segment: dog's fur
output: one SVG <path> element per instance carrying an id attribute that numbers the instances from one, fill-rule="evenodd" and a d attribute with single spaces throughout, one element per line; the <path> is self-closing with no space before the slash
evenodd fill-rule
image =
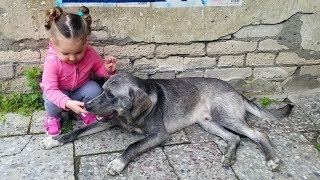
<path id="1" fill-rule="evenodd" d="M 143 80 L 128 74 L 118 74 L 107 80 L 103 86 L 103 93 L 85 105 L 86 109 L 98 116 L 103 117 L 99 121 L 88 126 L 83 127 L 72 132 L 54 137 L 47 137 L 40 143 L 45 150 L 74 140 L 79 137 L 102 131 L 112 126 L 119 125 L 131 131 L 147 134 L 145 138 L 130 145 L 124 151 L 120 156 L 108 164 L 108 173 L 112 175 L 119 174 L 131 160 L 138 155 L 159 145 L 168 139 L 169 135 L 184 128 L 196 123 L 209 133 L 216 135 L 224 139 L 227 143 L 227 147 L 222 160 L 223 165 L 229 166 L 235 162 L 236 154 L 236 149 L 240 141 L 240 137 L 228 130 L 247 136 L 258 144 L 264 151 L 266 158 L 267 166 L 272 170 L 279 170 L 280 161 L 271 146 L 268 136 L 248 126 L 245 120 L 245 113 L 247 111 L 259 117 L 274 118 L 281 118 L 287 116 L 292 109 L 292 105 L 287 105 L 283 108 L 272 110 L 268 110 L 262 109 L 237 92 L 227 82 L 212 78 L 186 78 L 166 80 Z"/>

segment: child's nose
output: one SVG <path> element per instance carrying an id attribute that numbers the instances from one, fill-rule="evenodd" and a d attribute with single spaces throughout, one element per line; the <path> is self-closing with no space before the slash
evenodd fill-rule
<path id="1" fill-rule="evenodd" d="M 76 56 L 72 55 L 70 55 L 69 58 L 70 61 L 72 61 L 76 60 Z"/>

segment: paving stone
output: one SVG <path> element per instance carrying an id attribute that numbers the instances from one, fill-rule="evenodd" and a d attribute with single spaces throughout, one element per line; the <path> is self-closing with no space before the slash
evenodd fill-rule
<path id="1" fill-rule="evenodd" d="M 262 130 L 268 132 L 279 132 L 277 133 L 286 132 L 308 131 L 313 131 L 318 130 L 317 125 L 312 119 L 308 117 L 306 113 L 301 107 L 297 106 L 296 105 L 293 109 L 293 110 L 289 116 L 285 118 L 272 120 L 273 119 L 261 119 L 257 117 L 252 115 L 248 115 L 247 121 L 249 125 L 250 125 L 260 130 Z"/>
<path id="2" fill-rule="evenodd" d="M 30 133 L 44 133 L 45 131 L 45 129 L 43 125 L 45 121 L 45 113 L 46 115 L 45 111 L 37 111 L 33 113 L 32 120 L 30 128 Z"/>
<path id="3" fill-rule="evenodd" d="M 77 156 L 82 155 L 111 152 L 120 151 L 125 149 L 131 144 L 145 137 L 145 135 L 135 133 L 131 133 L 119 127 L 116 127 L 91 135 L 81 138 L 75 141 L 75 155 Z M 184 131 L 180 131 L 171 135 L 167 142 L 165 142 L 165 145 L 171 145 L 175 144 L 188 143 L 189 141 Z"/>
<path id="4" fill-rule="evenodd" d="M 294 102 L 305 111 L 308 116 L 313 120 L 318 128 L 319 131 L 320 127 L 320 88 L 312 90 L 301 92 L 302 93 L 292 94 L 287 97 L 293 102 Z"/>
<path id="5" fill-rule="evenodd" d="M 185 127 L 185 131 L 191 143 L 197 143 L 208 142 L 212 142 L 220 139 L 219 137 L 211 134 L 207 132 L 198 125 L 196 124 L 191 126 L 190 126 L 186 128 Z"/>
<path id="6" fill-rule="evenodd" d="M 29 136 L 22 137 L 14 140 L 21 140 L 20 144 L 24 144 L 25 146 L 21 149 L 21 152 L 11 155 L 5 156 L 0 158 L 0 165 L 1 179 L 23 179 L 27 180 L 46 179 L 66 179 L 70 180 L 74 179 L 73 151 L 72 144 L 66 144 L 66 145 L 48 150 L 44 150 L 40 149 L 39 143 L 46 135 L 36 135 L 32 136 L 29 142 L 25 145 L 26 141 L 28 141 Z M 3 143 L 7 143 L 0 140 L 1 146 L 3 146 L 2 142 Z M 13 139 L 7 139 L 6 142 Z"/>
<path id="7" fill-rule="evenodd" d="M 0 127 L 0 136 L 13 135 L 20 135 L 27 134 L 28 129 L 31 117 L 27 117 L 17 114 L 13 113 L 9 113 L 5 115 L 5 122 L 3 125 L 1 122 Z"/>
<path id="8" fill-rule="evenodd" d="M 17 154 L 21 153 L 21 152 L 29 142 L 32 136 L 28 135 L 24 136 L 19 136 L 4 138 L 0 138 L 0 158 L 4 156 L 14 155 Z"/>
<path id="9" fill-rule="evenodd" d="M 189 180 L 200 179 L 236 179 L 236 178 L 231 168 L 227 169 L 222 167 L 221 160 L 222 156 L 216 144 L 212 142 L 207 143 L 170 146 L 166 147 L 163 149 L 165 153 L 179 178 L 184 180 L 191 179 Z"/>
<path id="10" fill-rule="evenodd" d="M 248 139 L 246 140 L 242 140 L 238 149 L 237 154 L 237 159 L 235 163 L 232 167 L 236 175 L 241 179 L 300 179 L 319 179 L 320 175 L 320 158 L 319 154 L 312 145 L 302 144 L 296 142 L 288 138 L 292 134 L 284 134 L 280 135 L 271 135 L 271 142 L 273 143 L 275 151 L 282 161 L 282 165 L 279 172 L 272 172 L 266 168 L 265 159 L 263 152 L 259 149 L 257 145 Z"/>
<path id="11" fill-rule="evenodd" d="M 90 154 L 106 152 L 110 152 L 119 151 L 125 149 L 128 145 L 141 139 L 145 136 L 141 135 L 130 133 L 123 129 L 121 128 L 115 127 L 92 135 L 86 136 L 77 140 L 74 142 L 75 146 L 75 156 Z"/>
<path id="12" fill-rule="evenodd" d="M 166 158 L 166 156 L 160 148 L 156 148 L 140 155 L 130 162 L 119 176 L 111 176 L 107 174 L 106 168 L 107 164 L 119 155 L 118 153 L 108 154 L 102 154 L 91 156 L 85 156 L 81 157 L 80 162 L 78 177 L 79 180 L 95 179 L 98 180 L 106 179 L 125 180 L 129 179 L 136 180 L 141 180 L 150 179 L 155 180 L 174 179 L 178 179 L 177 176 Z"/>
<path id="13" fill-rule="evenodd" d="M 173 145 L 185 143 L 190 143 L 190 142 L 186 133 L 184 130 L 180 130 L 182 131 L 179 131 L 175 133 L 170 135 L 169 139 L 165 142 L 165 145 Z"/>

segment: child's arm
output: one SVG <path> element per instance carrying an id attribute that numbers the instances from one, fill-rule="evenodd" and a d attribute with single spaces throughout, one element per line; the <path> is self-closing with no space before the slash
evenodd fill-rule
<path id="1" fill-rule="evenodd" d="M 111 76 L 112 75 L 116 73 L 116 61 L 117 61 L 116 57 L 108 55 L 108 56 L 105 57 L 104 62 L 106 68 L 107 74 L 108 72 Z"/>
<path id="2" fill-rule="evenodd" d="M 105 60 L 102 60 L 102 59 L 98 53 L 91 47 L 90 46 L 91 50 L 90 53 L 92 59 L 95 62 L 92 70 L 95 75 L 99 77 L 105 78 L 109 78 L 112 75 L 116 73 L 116 58 L 112 56 L 106 56 Z"/>
<path id="3" fill-rule="evenodd" d="M 47 98 L 56 105 L 61 108 L 66 109 L 68 109 L 65 107 L 66 101 L 68 101 L 70 98 L 68 96 L 61 92 L 61 91 L 58 86 L 58 73 L 59 69 L 58 65 L 54 62 L 56 60 L 52 59 L 46 59 L 44 63 L 44 68 L 42 78 L 41 87 Z"/>

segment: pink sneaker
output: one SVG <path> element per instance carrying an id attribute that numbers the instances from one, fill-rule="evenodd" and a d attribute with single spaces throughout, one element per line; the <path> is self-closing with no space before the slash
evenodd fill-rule
<path id="1" fill-rule="evenodd" d="M 60 122 L 60 118 L 57 118 L 46 116 L 46 121 L 44 125 L 46 130 L 46 134 L 50 136 L 56 136 L 60 134 L 61 132 L 61 126 L 59 120 Z"/>
<path id="2" fill-rule="evenodd" d="M 81 113 L 80 116 L 82 120 L 85 125 L 88 125 L 96 121 L 96 116 L 94 114 L 90 113 Z"/>

